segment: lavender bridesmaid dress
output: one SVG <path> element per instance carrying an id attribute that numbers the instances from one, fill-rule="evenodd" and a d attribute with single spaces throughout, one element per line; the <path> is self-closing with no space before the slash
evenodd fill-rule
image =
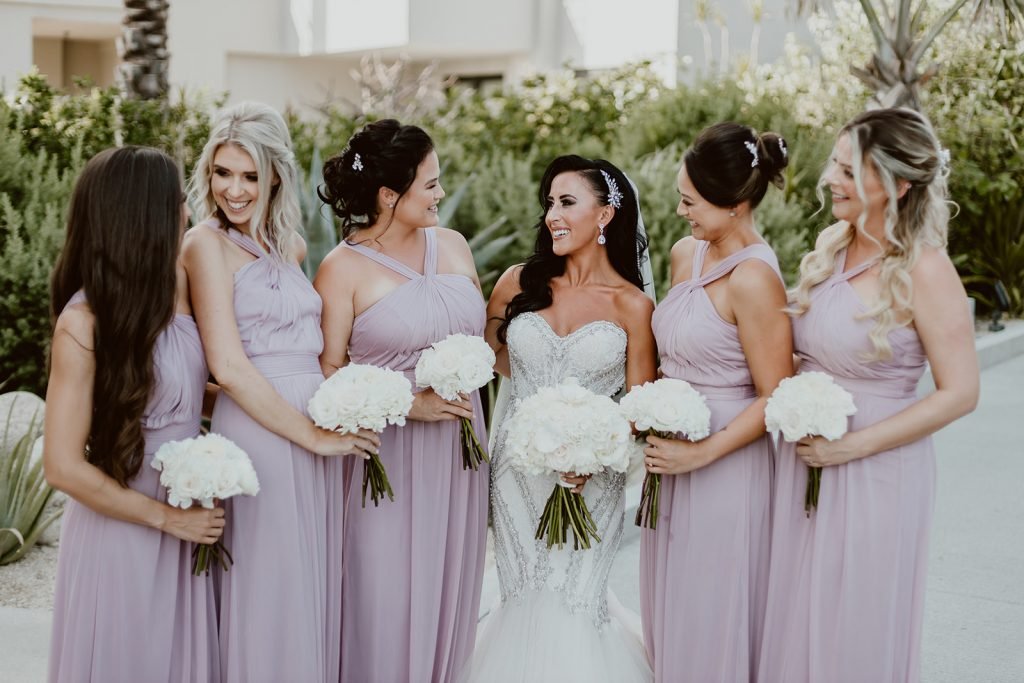
<path id="1" fill-rule="evenodd" d="M 234 557 L 234 566 L 220 576 L 220 640 L 224 681 L 325 681 L 339 648 L 327 644 L 328 633 L 339 628 L 330 616 L 340 612 L 340 595 L 328 590 L 328 578 L 340 582 L 340 555 L 327 545 L 328 521 L 340 525 L 342 512 L 340 496 L 328 507 L 324 459 L 264 428 L 224 392 L 220 392 L 210 427 L 247 451 L 262 485 L 257 497 L 240 496 L 227 501 L 227 524 L 223 540 Z M 321 300 L 299 267 L 262 251 L 251 238 L 232 228 L 225 233 L 232 242 L 257 257 L 234 274 L 234 311 L 245 354 L 279 394 L 303 414 L 308 401 L 323 380 L 318 358 L 323 348 L 320 327 Z M 220 230 L 215 224 L 205 223 L 203 228 Z"/>
<path id="2" fill-rule="evenodd" d="M 60 543 L 49 666 L 49 681 L 93 681 L 99 683 L 134 683 L 139 681 L 204 682 L 220 681 L 215 603 L 211 578 L 191 576 L 191 545 L 157 530 L 104 516 L 73 500 L 66 502 Z M 207 370 L 198 332 L 191 315 L 177 315 L 157 339 L 154 352 L 155 384 L 142 420 L 145 441 L 143 466 L 129 484 L 131 488 L 159 501 L 166 501 L 166 491 L 159 483 L 159 472 L 149 467 L 154 453 L 164 443 L 198 435 Z M 72 297 L 68 305 L 86 301 L 81 291 Z"/>
<path id="3" fill-rule="evenodd" d="M 765 603 L 769 550 L 769 510 L 771 485 L 772 453 L 767 434 L 705 467 L 683 475 L 663 475 L 657 530 L 641 530 L 641 603 L 645 642 L 657 681 L 742 682 L 755 680 Z M 710 243 L 698 241 L 690 279 L 676 285 L 657 308 L 652 319 L 664 376 L 684 380 L 705 396 L 711 412 L 711 433 L 719 432 L 756 399 L 756 391 L 738 335 L 738 327 L 721 319 L 703 287 L 725 276 L 746 259 L 759 259 L 780 273 L 775 255 L 766 244 L 755 244 L 735 252 L 702 276 L 702 267 Z"/>
<path id="4" fill-rule="evenodd" d="M 761 681 L 881 683 L 918 680 L 928 538 L 935 493 L 935 461 L 930 437 L 839 466 L 823 468 L 818 509 L 806 517 L 803 504 L 808 471 L 791 444 L 783 444 L 778 457 L 774 501 L 769 592 L 760 666 Z M 858 411 L 850 420 L 850 430 L 858 430 L 883 420 L 916 402 L 916 386 L 927 360 L 915 330 L 909 327 L 895 328 L 888 337 L 894 354 L 889 360 L 865 362 L 861 356 L 874 350 L 868 336 L 875 321 L 856 317 L 866 310 L 848 281 L 871 266 L 870 262 L 845 272 L 845 251 L 837 256 L 834 274 L 811 291 L 811 309 L 794 319 L 794 340 L 802 371 L 821 371 L 829 374 L 852 394 Z"/>
<path id="5" fill-rule="evenodd" d="M 389 426 L 381 436 L 380 453 L 396 498 L 362 508 L 361 463 L 350 473 L 346 512 L 342 656 L 342 680 L 348 682 L 452 681 L 472 654 L 475 638 L 484 563 L 489 469 L 485 462 L 477 471 L 463 470 L 458 421 L 426 422 L 409 420 L 404 427 Z M 453 333 L 482 336 L 485 322 L 485 303 L 471 279 L 459 274 L 437 274 L 437 237 L 433 228 L 423 229 L 426 245 L 422 276 L 394 259 L 360 244 L 344 245 L 409 280 L 355 318 L 349 345 L 350 362 L 386 367 L 403 372 L 414 382 L 414 368 L 423 349 Z M 472 401 L 479 440 L 486 444 L 479 392 L 473 392 Z"/>

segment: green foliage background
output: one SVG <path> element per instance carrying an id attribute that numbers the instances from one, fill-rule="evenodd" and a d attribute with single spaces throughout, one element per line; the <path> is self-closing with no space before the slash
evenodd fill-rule
<path id="1" fill-rule="evenodd" d="M 777 252 L 786 275 L 792 281 L 799 261 L 831 214 L 817 199 L 815 187 L 839 126 L 868 96 L 846 80 L 840 97 L 820 90 L 826 64 L 794 60 L 729 77 L 666 88 L 643 63 L 585 79 L 570 73 L 539 76 L 495 94 L 449 89 L 441 106 L 412 118 L 434 137 L 443 166 L 450 225 L 472 238 L 486 288 L 505 267 L 521 261 L 530 251 L 540 210 L 536 190 L 543 167 L 557 154 L 574 153 L 605 158 L 622 167 L 638 186 L 660 295 L 664 295 L 668 280 L 668 255 L 672 244 L 689 232 L 676 214 L 675 178 L 682 153 L 702 127 L 721 120 L 733 120 L 784 135 L 791 153 L 785 192 L 771 191 L 757 214 L 759 227 Z M 48 275 L 62 242 L 64 214 L 72 182 L 84 160 L 110 145 L 149 144 L 167 151 L 179 161 L 183 175 L 190 172 L 208 134 L 211 115 L 223 101 L 197 100 L 182 92 L 170 103 L 124 101 L 113 89 L 72 96 L 56 92 L 38 75 L 29 75 L 0 106 L 0 378 L 8 389 L 44 390 L 46 354 L 49 336 Z M 961 210 L 951 224 L 950 250 L 972 294 L 990 306 L 993 283 L 1001 279 L 1010 291 L 1015 315 L 1024 313 L 1024 95 L 1024 46 L 1004 47 L 975 37 L 945 56 L 943 68 L 925 89 L 925 108 L 952 154 L 951 191 Z M 322 251 L 335 239 L 324 211 L 313 200 L 319 161 L 341 150 L 351 133 L 369 120 L 388 115 L 388 111 L 353 111 L 327 107 L 313 120 L 286 112 L 301 167 L 308 170 L 303 193 L 305 222 L 313 253 Z M 826 56 L 854 49 L 844 43 L 822 51 Z M 834 40 L 852 42 L 864 39 L 839 33 Z"/>

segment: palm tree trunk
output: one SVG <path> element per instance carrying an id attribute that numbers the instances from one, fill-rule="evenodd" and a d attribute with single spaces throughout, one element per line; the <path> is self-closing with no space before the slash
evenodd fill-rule
<path id="1" fill-rule="evenodd" d="M 126 97 L 137 99 L 153 99 L 166 97 L 169 88 L 167 75 L 169 58 L 167 47 L 167 20 L 169 4 L 168 0 L 124 0 L 125 10 L 122 35 L 118 42 L 118 51 L 121 61 L 118 67 L 118 83 Z"/>

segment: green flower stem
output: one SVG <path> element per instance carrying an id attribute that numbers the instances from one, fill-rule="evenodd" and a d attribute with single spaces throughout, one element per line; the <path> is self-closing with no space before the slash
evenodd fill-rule
<path id="1" fill-rule="evenodd" d="M 661 474 L 647 472 L 644 480 L 641 500 L 635 518 L 635 524 L 640 527 L 656 530 L 660 507 Z M 653 430 L 646 430 L 637 434 L 639 441 L 643 442 L 648 435 L 652 435 L 667 439 L 675 438 L 675 435 Z"/>
<path id="2" fill-rule="evenodd" d="M 460 426 L 463 460 L 463 469 L 471 469 L 477 471 L 481 462 L 490 462 L 488 455 L 478 439 L 470 419 L 462 417 Z"/>
<path id="3" fill-rule="evenodd" d="M 192 551 L 193 562 L 192 573 L 194 576 L 209 575 L 210 571 L 211 559 L 215 561 L 226 573 L 233 564 L 233 559 L 230 553 L 220 540 L 212 544 L 196 544 Z"/>
<path id="4" fill-rule="evenodd" d="M 572 528 L 574 549 L 589 549 L 591 545 L 591 537 L 596 543 L 601 541 L 596 525 L 581 494 L 572 493 L 571 489 L 557 483 L 545 506 L 534 538 L 540 540 L 546 540 L 548 549 L 556 545 L 561 549 L 568 542 L 568 530 Z"/>
<path id="5" fill-rule="evenodd" d="M 817 507 L 821 485 L 821 478 L 822 468 L 816 467 L 808 466 L 808 478 L 805 496 L 805 515 L 810 518 L 811 511 Z"/>
<path id="6" fill-rule="evenodd" d="M 378 454 L 371 454 L 368 460 L 364 460 L 364 466 L 362 486 L 362 508 L 366 507 L 366 496 L 368 488 L 375 507 L 379 506 L 380 502 L 386 494 L 390 501 L 394 501 L 394 495 L 386 471 Z"/>

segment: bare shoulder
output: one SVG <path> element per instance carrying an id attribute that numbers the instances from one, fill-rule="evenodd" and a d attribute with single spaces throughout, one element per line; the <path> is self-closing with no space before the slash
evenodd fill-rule
<path id="1" fill-rule="evenodd" d="M 615 304 L 617 311 L 621 317 L 629 326 L 638 325 L 649 325 L 655 307 L 654 303 L 644 292 L 630 283 L 627 287 L 622 287 L 615 297 Z"/>
<path id="2" fill-rule="evenodd" d="M 86 301 L 66 307 L 58 317 L 55 325 L 53 338 L 54 344 L 58 344 L 63 339 L 68 339 L 83 350 L 91 352 L 94 347 L 94 338 L 95 318 Z"/>
<path id="3" fill-rule="evenodd" d="M 345 276 L 350 275 L 358 270 L 361 264 L 358 254 L 352 250 L 345 247 L 344 243 L 340 243 L 329 252 L 321 262 L 317 271 L 315 281 L 321 281 L 328 280 L 334 282 L 349 279 Z"/>
<path id="4" fill-rule="evenodd" d="M 927 247 L 922 249 L 914 266 L 911 271 L 911 276 L 915 283 L 919 282 L 925 283 L 957 276 L 956 270 L 945 249 L 937 247 Z"/>
<path id="5" fill-rule="evenodd" d="M 290 240 L 289 249 L 291 256 L 300 263 L 305 259 L 307 252 L 307 245 L 305 240 L 301 234 L 297 231 L 293 232 Z"/>
<path id="6" fill-rule="evenodd" d="M 671 253 L 673 260 L 679 257 L 687 257 L 692 256 L 696 248 L 698 241 L 692 236 L 686 236 L 677 241 L 671 248 Z"/>
<path id="7" fill-rule="evenodd" d="M 439 240 L 447 247 L 465 249 L 468 253 L 469 249 L 468 241 L 462 233 L 453 229 L 438 226 L 434 228 Z"/>
<path id="8" fill-rule="evenodd" d="M 183 261 L 188 262 L 200 254 L 208 254 L 213 250 L 220 255 L 226 237 L 219 230 L 213 229 L 208 225 L 201 223 L 187 230 L 183 237 L 181 254 Z"/>
<path id="9" fill-rule="evenodd" d="M 670 254 L 671 274 L 674 282 L 680 278 L 693 261 L 693 258 L 698 242 L 693 236 L 686 236 L 675 243 L 672 248 Z"/>
<path id="10" fill-rule="evenodd" d="M 519 279 L 524 264 L 518 264 L 508 268 L 498 279 L 492 291 L 491 300 L 504 301 L 509 301 L 522 290 Z"/>
<path id="11" fill-rule="evenodd" d="M 784 293 L 785 289 L 783 282 L 773 267 L 759 258 L 749 258 L 738 264 L 734 269 L 728 280 L 728 286 L 730 291 L 746 299 L 750 298 L 763 300 L 776 293 Z"/>

